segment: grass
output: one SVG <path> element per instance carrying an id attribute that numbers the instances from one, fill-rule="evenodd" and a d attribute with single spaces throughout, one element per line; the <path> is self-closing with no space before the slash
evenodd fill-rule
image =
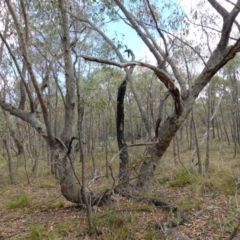
<path id="1" fill-rule="evenodd" d="M 27 207 L 30 203 L 30 196 L 26 194 L 21 194 L 13 197 L 5 203 L 5 207 L 10 210 L 11 209 L 21 209 Z"/>
<path id="2" fill-rule="evenodd" d="M 178 169 L 176 170 L 175 171 L 174 178 L 173 180 L 169 182 L 169 186 L 172 187 L 182 187 L 193 184 L 193 183 L 197 181 L 197 179 L 196 175 L 193 174 L 182 169 Z"/>
<path id="3" fill-rule="evenodd" d="M 56 199 L 58 200 L 48 202 L 45 204 L 48 210 L 49 209 L 56 209 L 64 207 L 64 203 L 63 199 Z"/>
<path id="4" fill-rule="evenodd" d="M 58 184 L 55 178 L 49 172 L 49 167 L 45 161 L 40 162 L 38 177 L 31 174 L 31 163 L 28 159 L 27 169 L 30 179 L 31 184 L 27 184 L 25 171 L 20 163 L 16 173 L 17 185 L 9 185 L 6 181 L 0 184 L 0 214 L 4 213 L 8 218 L 1 223 L 5 230 L 7 225 L 10 230 L 15 226 L 22 226 L 25 231 L 23 235 L 13 237 L 13 239 L 74 239 L 78 236 L 86 236 L 87 228 L 86 211 L 67 207 L 73 205 L 60 196 L 61 192 Z M 218 161 L 210 160 L 210 171 L 208 176 L 197 176 L 184 170 L 180 164 L 176 166 L 173 162 L 172 154 L 170 149 L 164 157 L 157 171 L 155 186 L 148 189 L 142 196 L 149 197 L 153 196 L 167 201 L 176 206 L 181 210 L 192 216 L 193 213 L 212 205 L 219 207 L 215 210 L 204 212 L 204 218 L 200 218 L 196 220 L 200 223 L 205 221 L 210 227 L 211 231 L 215 231 L 219 239 L 222 237 L 224 232 L 229 232 L 237 224 L 234 220 L 238 212 L 238 208 L 240 200 L 238 196 L 238 189 L 236 184 L 236 180 L 240 174 L 240 166 L 238 161 L 225 162 L 223 158 L 225 151 Z M 156 220 L 160 222 L 172 218 L 173 214 L 161 210 L 150 205 L 128 200 L 119 196 L 115 196 L 117 200 L 109 206 L 93 209 L 92 220 L 95 228 L 102 233 L 97 237 L 101 240 L 106 239 L 163 239 L 160 231 L 154 228 L 154 223 Z M 111 187 L 113 182 L 113 177 L 106 178 L 102 177 L 88 185 L 88 190 L 97 191 Z M 99 176 L 104 176 L 105 172 L 104 158 L 104 154 L 98 151 L 95 158 Z M 92 171 L 92 165 L 91 158 L 89 155 L 86 159 L 86 183 L 90 182 Z M 134 156 L 134 148 L 131 148 L 130 156 L 133 161 L 131 166 L 137 167 L 141 159 L 138 155 L 140 151 Z M 185 166 L 188 166 L 188 158 L 192 152 L 184 150 L 181 154 L 181 158 Z M 117 181 L 118 169 L 118 159 L 116 158 L 112 163 L 113 176 Z M 1 173 L 7 180 L 7 167 L 3 166 Z M 76 160 L 76 172 L 79 173 L 80 165 Z M 198 224 L 194 223 L 191 227 L 197 230 Z M 216 151 L 211 154 L 218 156 Z M 109 153 L 109 158 L 114 154 Z M 231 204 L 228 203 L 231 198 Z M 10 209 L 15 211 L 8 211 Z"/>
<path id="5" fill-rule="evenodd" d="M 192 211 L 190 210 L 195 211 L 200 210 L 202 207 L 203 202 L 202 200 L 198 200 L 198 199 L 193 198 L 191 199 L 179 199 L 181 200 L 177 201 L 177 205 L 182 211 L 187 212 Z"/>
<path id="6" fill-rule="evenodd" d="M 52 180 L 50 179 L 42 179 L 44 180 L 40 181 L 40 185 L 38 186 L 41 188 L 53 188 L 54 186 L 54 184 Z"/>
<path id="7" fill-rule="evenodd" d="M 126 212 L 119 210 L 118 212 L 117 210 L 113 213 L 114 210 L 109 210 L 111 211 L 106 211 L 104 215 L 100 214 L 93 214 L 92 219 L 95 228 L 98 229 L 102 229 L 102 231 L 109 236 L 109 239 L 124 240 L 133 237 L 133 233 L 135 229 L 136 223 L 136 216 L 134 212 L 128 213 L 124 213 Z"/>

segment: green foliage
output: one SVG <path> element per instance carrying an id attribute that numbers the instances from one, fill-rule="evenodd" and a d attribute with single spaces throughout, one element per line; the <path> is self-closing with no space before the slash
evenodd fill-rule
<path id="1" fill-rule="evenodd" d="M 205 177 L 199 177 L 197 181 L 192 185 L 192 189 L 198 194 L 220 193 L 221 194 L 232 195 L 236 193 L 236 191 L 238 191 L 236 183 L 234 177 L 226 170 L 222 170 L 214 174 L 211 175 L 213 176 Z"/>
<path id="2" fill-rule="evenodd" d="M 184 171 L 186 170 L 182 170 L 177 172 L 176 173 L 173 180 L 169 183 L 170 188 L 171 187 L 185 187 L 183 186 L 194 184 L 192 183 L 196 182 L 196 176 L 191 173 Z"/>
<path id="3" fill-rule="evenodd" d="M 69 236 L 69 232 L 74 228 L 75 224 L 74 222 L 70 221 L 64 221 L 64 222 L 53 224 L 55 225 L 36 224 L 31 224 L 29 228 L 29 232 L 25 235 L 22 237 L 21 237 L 17 239 L 32 240 L 43 240 L 41 239 L 54 240 L 60 239 L 63 237 L 67 237 Z"/>
<path id="4" fill-rule="evenodd" d="M 159 232 L 159 228 L 158 230 L 154 225 L 156 224 L 154 223 L 152 224 L 145 229 L 145 233 L 143 239 L 148 240 L 148 239 L 155 240 L 163 239 L 163 236 L 161 239 L 160 236 L 161 232 Z"/>
<path id="5" fill-rule="evenodd" d="M 5 205 L 7 209 L 12 209 L 23 208 L 29 205 L 30 201 L 30 197 L 29 196 L 25 194 L 23 194 L 15 196 L 7 202 L 6 201 Z"/>

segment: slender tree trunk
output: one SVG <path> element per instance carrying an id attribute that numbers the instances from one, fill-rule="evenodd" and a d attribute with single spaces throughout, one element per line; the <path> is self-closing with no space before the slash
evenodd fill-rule
<path id="1" fill-rule="evenodd" d="M 230 145 L 230 141 L 226 127 L 225 119 L 223 115 L 223 111 L 221 105 L 220 106 L 221 115 L 222 119 L 222 123 L 226 138 L 228 142 L 229 147 Z"/>
<path id="2" fill-rule="evenodd" d="M 210 161 L 209 159 L 210 137 L 210 131 L 211 119 L 210 115 L 212 112 L 211 106 L 212 106 L 211 89 L 211 82 L 209 85 L 208 92 L 208 96 L 207 107 L 208 105 L 207 114 L 207 130 L 206 134 L 207 132 L 206 141 L 206 149 L 205 164 L 204 164 L 205 166 L 204 173 L 207 174 L 209 170 L 209 165 Z M 214 136 L 213 137 L 214 139 Z"/>
<path id="3" fill-rule="evenodd" d="M 3 142 L 7 153 L 7 157 L 8 167 L 9 175 L 10 183 L 13 184 L 15 183 L 14 175 L 13 170 L 12 161 L 12 157 L 10 148 L 9 144 L 10 144 L 9 140 L 9 136 L 7 140 L 6 138 L 2 140 L 4 141 Z"/>
<path id="4" fill-rule="evenodd" d="M 192 114 L 193 126 L 195 139 L 196 149 L 198 161 L 197 163 L 198 167 L 198 171 L 201 175 L 202 173 L 202 164 L 199 145 L 198 139 L 197 130 L 194 114 L 194 111 L 192 111 Z"/>
<path id="5" fill-rule="evenodd" d="M 126 89 L 127 82 L 126 80 L 127 76 L 119 87 L 118 91 L 117 102 L 117 116 L 116 120 L 117 134 L 118 147 L 121 152 L 119 156 L 120 158 L 119 177 L 119 181 L 124 184 L 122 185 L 125 187 L 128 185 L 129 177 L 128 165 L 129 161 L 127 147 L 126 149 L 126 144 L 124 134 L 124 100 Z"/>

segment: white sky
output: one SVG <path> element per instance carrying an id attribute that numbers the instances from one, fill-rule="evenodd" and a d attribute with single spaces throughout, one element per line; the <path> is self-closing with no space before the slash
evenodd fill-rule
<path id="1" fill-rule="evenodd" d="M 191 18 L 196 12 L 196 10 L 199 17 L 199 12 L 200 10 L 203 14 L 207 12 L 209 16 L 212 14 L 218 15 L 218 14 L 214 8 L 205 0 L 180 0 L 180 4 L 183 8 L 186 15 L 187 15 Z M 187 36 L 186 40 L 191 40 L 195 41 L 197 46 L 197 42 L 202 42 L 200 43 L 206 42 L 206 38 L 204 42 L 204 39 L 200 40 L 201 38 L 202 32 L 197 29 L 198 28 L 191 26 L 193 27 L 190 27 L 188 36 Z M 155 63 L 155 59 L 152 54 L 149 50 L 146 45 L 142 44 L 140 47 L 140 51 L 138 52 L 142 59 L 152 62 L 153 64 Z M 233 7 L 233 5 L 229 3 L 224 0 L 220 0 L 222 1 L 217 1 L 225 8 L 230 12 Z M 217 42 L 217 36 L 215 37 L 209 38 L 210 44 L 213 50 Z M 219 17 L 219 22 L 218 20 L 219 26 L 219 30 L 221 29 L 221 17 Z M 204 1 L 204 5 L 201 8 L 196 5 L 203 3 Z M 212 27 L 217 28 L 218 26 L 214 25 L 212 25 Z M 238 30 L 236 28 L 236 33 L 240 34 L 239 33 Z M 240 16 L 238 16 L 239 21 L 240 23 Z"/>

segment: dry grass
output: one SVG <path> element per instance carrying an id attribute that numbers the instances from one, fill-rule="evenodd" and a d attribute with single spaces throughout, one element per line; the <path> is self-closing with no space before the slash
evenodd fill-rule
<path id="1" fill-rule="evenodd" d="M 240 198 L 239 193 L 240 167 L 238 159 L 231 159 L 231 151 L 221 143 L 212 142 L 211 147 L 210 171 L 208 176 L 198 176 L 186 171 L 180 164 L 175 165 L 170 147 L 157 170 L 153 188 L 144 192 L 144 196 L 153 196 L 172 203 L 184 211 L 189 218 L 188 222 L 178 227 L 178 231 L 186 235 L 191 239 L 226 239 L 238 223 Z M 7 237 L 11 239 L 91 239 L 87 234 L 86 210 L 66 201 L 61 195 L 58 181 L 50 174 L 49 169 L 45 162 L 41 161 L 37 176 L 31 173 L 29 161 L 27 167 L 30 183 L 28 185 L 24 164 L 14 159 L 16 185 L 12 185 L 8 183 L 7 167 L 5 162 L 0 163 L 1 170 L 0 187 L 0 237 Z M 111 205 L 93 209 L 92 220 L 94 225 L 100 234 L 97 239 L 165 239 L 163 232 L 154 227 L 156 221 L 160 222 L 172 218 L 172 214 L 144 203 L 138 203 L 120 196 L 116 195 Z M 96 182 L 91 182 L 92 170 L 91 156 L 86 156 L 87 165 L 86 169 L 88 188 L 93 191 L 112 187 L 113 179 L 104 177 L 106 172 L 104 154 L 98 149 L 95 158 L 100 178 Z M 132 167 L 136 167 L 142 162 L 141 154 L 145 148 L 137 149 L 133 148 L 129 151 Z M 189 170 L 189 158 L 192 151 L 182 148 L 180 156 L 185 167 Z M 111 163 L 114 176 L 118 175 L 118 158 Z M 108 153 L 110 159 L 117 150 L 114 146 L 113 151 Z M 81 165 L 76 161 L 77 173 Z M 204 146 L 202 146 L 202 156 L 204 160 Z M 240 239 L 240 235 L 236 239 Z"/>

